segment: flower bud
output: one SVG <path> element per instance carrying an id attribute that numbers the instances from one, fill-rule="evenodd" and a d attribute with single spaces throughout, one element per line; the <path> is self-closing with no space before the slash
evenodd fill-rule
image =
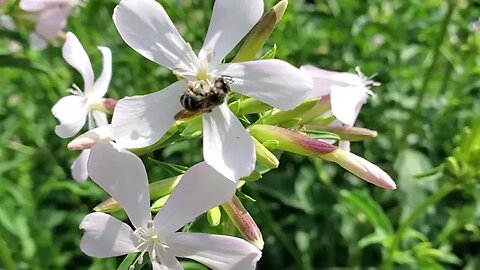
<path id="1" fill-rule="evenodd" d="M 245 239 L 252 244 L 262 251 L 264 244 L 262 235 L 257 225 L 251 216 L 236 195 L 233 198 L 222 205 L 222 207 L 232 222 L 240 232 Z"/>
<path id="2" fill-rule="evenodd" d="M 321 158 L 328 161 L 335 162 L 360 178 L 366 181 L 386 189 L 395 189 L 396 185 L 389 175 L 387 174 L 377 166 L 362 158 L 351 153 L 342 150 L 331 144 L 318 140 L 309 137 L 303 133 L 290 130 L 278 127 L 266 125 L 255 125 L 249 128 L 249 133 L 261 142 L 265 141 L 274 140 L 278 142 L 278 149 L 303 155 Z"/>
<path id="3" fill-rule="evenodd" d="M 260 120 L 262 124 L 276 125 L 284 123 L 289 121 L 295 118 L 298 118 L 305 113 L 309 111 L 314 107 L 317 102 L 317 100 L 311 99 L 313 100 L 309 100 L 305 101 L 294 109 L 287 111 L 278 111 L 275 113 Z M 297 123 L 299 122 L 301 121 L 297 121 Z"/>
<path id="4" fill-rule="evenodd" d="M 263 145 L 256 139 L 252 137 L 253 140 L 255 145 L 256 155 L 256 161 L 261 165 L 264 167 L 269 169 L 278 168 L 279 164 L 279 161 L 274 154 L 273 154 Z"/>
<path id="5" fill-rule="evenodd" d="M 354 141 L 361 141 L 370 139 L 376 137 L 378 133 L 375 131 L 364 128 L 357 127 L 343 126 L 334 126 L 328 125 L 330 126 L 320 125 L 307 125 L 304 127 L 308 130 L 324 131 L 334 133 L 339 136 L 341 140 Z"/>
<path id="6" fill-rule="evenodd" d="M 276 5 L 266 13 L 262 17 L 249 33 L 245 39 L 245 41 L 235 57 L 232 62 L 241 62 L 253 60 L 258 51 L 260 50 L 275 28 L 281 19 L 286 9 L 288 4 L 288 0 L 282 0 Z"/>
<path id="7" fill-rule="evenodd" d="M 171 193 L 180 180 L 182 176 L 181 175 L 150 183 L 149 186 L 150 197 L 153 201 L 161 198 Z M 109 198 L 96 206 L 93 210 L 99 212 L 104 212 L 108 213 L 120 210 L 121 208 L 120 204 L 113 198 Z M 155 209 L 159 210 L 162 205 L 161 201 L 155 205 Z M 152 207 L 153 210 L 153 204 Z"/>
<path id="8" fill-rule="evenodd" d="M 315 105 L 308 111 L 301 116 L 301 120 L 302 119 L 300 124 L 308 123 L 322 115 L 331 109 L 330 97 L 331 96 L 327 95 L 318 99 Z"/>
<path id="9" fill-rule="evenodd" d="M 66 147 L 70 150 L 82 150 L 89 149 L 99 141 L 104 140 L 109 140 L 111 135 L 111 125 L 104 125 L 106 126 L 99 127 L 88 131 L 80 135 L 71 141 Z"/>
<path id="10" fill-rule="evenodd" d="M 389 175 L 377 166 L 361 157 L 349 152 L 344 151 L 340 149 L 338 149 L 324 158 L 334 162 L 352 173 L 362 179 L 373 184 L 386 189 L 396 189 L 396 185 Z"/>
<path id="11" fill-rule="evenodd" d="M 272 109 L 272 107 L 258 100 L 251 98 L 248 98 L 244 99 L 240 99 L 233 102 L 229 104 L 229 106 L 232 112 L 237 115 L 243 115 L 248 114 L 259 113 L 267 111 L 271 109 Z"/>
<path id="12" fill-rule="evenodd" d="M 303 155 L 323 158 L 321 157 L 334 151 L 338 148 L 337 147 L 328 143 L 318 140 L 312 139 L 303 133 L 269 125 L 254 125 L 249 128 L 250 134 L 256 138 L 261 143 L 270 141 L 272 140 L 278 142 L 278 149 Z"/>
<path id="13" fill-rule="evenodd" d="M 219 225 L 221 221 L 221 211 L 219 207 L 218 206 L 211 209 L 207 212 L 207 220 L 209 224 L 211 227 L 215 227 Z"/>

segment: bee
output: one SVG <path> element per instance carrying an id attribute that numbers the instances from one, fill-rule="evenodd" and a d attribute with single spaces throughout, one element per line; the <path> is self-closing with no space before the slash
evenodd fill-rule
<path id="1" fill-rule="evenodd" d="M 209 113 L 216 107 L 223 104 L 230 90 L 230 84 L 232 81 L 231 77 L 222 76 L 215 79 L 213 85 L 195 82 L 189 82 L 187 90 L 180 98 L 180 102 L 184 109 L 177 113 L 174 117 L 175 120 L 178 120 L 191 117 L 203 113 Z"/>

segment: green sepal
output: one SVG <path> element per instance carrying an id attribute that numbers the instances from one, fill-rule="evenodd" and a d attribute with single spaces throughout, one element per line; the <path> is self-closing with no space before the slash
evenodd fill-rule
<path id="1" fill-rule="evenodd" d="M 150 208 L 153 213 L 157 213 L 163 206 L 167 201 L 170 196 L 170 194 L 162 197 L 155 201 L 151 206 L 151 208 Z"/>

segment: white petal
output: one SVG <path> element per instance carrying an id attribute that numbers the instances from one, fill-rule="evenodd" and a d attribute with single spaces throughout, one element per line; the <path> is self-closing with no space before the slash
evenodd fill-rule
<path id="1" fill-rule="evenodd" d="M 239 63 L 224 64 L 219 67 L 220 74 L 232 77 L 233 82 L 232 85 L 235 91 L 253 98 L 258 99 L 268 104 L 281 110 L 287 110 L 292 109 L 301 103 L 312 89 L 312 80 L 309 75 L 286 62 L 280 60 L 273 59 L 269 60 L 262 60 Z"/>
<path id="2" fill-rule="evenodd" d="M 331 109 L 333 114 L 338 120 L 347 125 L 353 126 L 359 113 L 362 106 L 365 102 L 367 98 L 367 91 L 365 87 L 350 87 L 332 86 L 332 90 L 330 95 L 331 101 Z"/>
<path id="3" fill-rule="evenodd" d="M 333 86 L 364 86 L 359 76 L 355 74 L 351 73 L 343 72 L 339 72 L 321 69 L 311 65 L 303 65 L 300 69 L 308 73 L 312 77 L 313 81 L 313 89 L 307 98 L 316 98 L 330 94 L 331 88 Z"/>
<path id="4" fill-rule="evenodd" d="M 182 266 L 178 260 L 174 255 L 173 253 L 168 250 L 162 250 L 164 249 L 160 247 L 156 249 L 157 253 L 157 256 L 159 256 L 160 263 L 156 261 L 152 261 L 152 265 L 154 270 L 183 270 Z"/>
<path id="5" fill-rule="evenodd" d="M 137 250 L 135 244 L 135 237 L 132 230 L 128 225 L 109 215 L 104 213 L 91 213 L 83 219 L 80 225 L 80 229 L 86 230 L 81 240 L 80 247 L 83 252 L 89 256 L 100 258 L 105 258 L 119 256 L 138 251 Z"/>
<path id="6" fill-rule="evenodd" d="M 103 58 L 103 67 L 102 72 L 99 78 L 95 82 L 93 88 L 89 89 L 85 89 L 85 94 L 90 98 L 102 98 L 106 93 L 108 89 L 110 83 L 112 72 L 112 57 L 111 50 L 106 47 L 97 47 L 102 52 Z"/>
<path id="7" fill-rule="evenodd" d="M 186 43 L 172 22 L 162 6 L 162 5 L 153 0 L 122 0 L 115 9 L 113 17 L 114 22 L 121 36 L 127 44 L 139 53 L 148 59 L 166 67 L 172 69 L 182 64 L 187 67 L 192 69 L 197 65 L 198 61 L 190 45 Z"/>
<path id="8" fill-rule="evenodd" d="M 338 147 L 343 150 L 347 152 L 350 152 L 350 141 L 339 141 Z"/>
<path id="9" fill-rule="evenodd" d="M 53 106 L 52 111 L 53 115 L 60 121 L 60 125 L 56 125 L 55 131 L 57 135 L 63 138 L 67 138 L 72 136 L 76 134 L 85 124 L 86 118 L 88 111 L 88 100 L 84 97 L 71 95 L 62 98 Z"/>
<path id="10" fill-rule="evenodd" d="M 236 183 L 226 178 L 220 174 L 214 169 L 204 162 L 201 162 L 191 167 L 183 176 L 165 204 L 154 218 L 155 229 L 162 237 L 166 237 L 176 231 L 183 226 L 208 210 L 223 203 L 232 198 L 236 189 Z"/>
<path id="11" fill-rule="evenodd" d="M 88 176 L 87 165 L 90 153 L 90 149 L 87 149 L 82 151 L 82 152 L 79 156 L 73 163 L 71 167 L 71 171 L 73 178 L 77 181 L 82 182 L 86 180 L 87 180 Z"/>
<path id="12" fill-rule="evenodd" d="M 99 127 L 88 131 L 82 134 L 70 142 L 66 147 L 70 150 L 80 150 L 89 149 L 95 144 L 99 141 L 104 140 L 110 140 L 111 132 L 111 125 L 107 125 L 105 126 Z"/>
<path id="13" fill-rule="evenodd" d="M 92 68 L 90 60 L 82 45 L 74 34 L 69 31 L 66 35 L 66 41 L 62 49 L 63 58 L 73 67 L 81 74 L 84 80 L 84 89 L 92 89 L 94 81 L 94 77 Z"/>
<path id="14" fill-rule="evenodd" d="M 261 252 L 256 247 L 242 239 L 234 237 L 221 235 L 215 235 L 199 233 L 176 233 L 168 238 L 167 243 L 173 253 L 178 257 L 185 257 L 199 262 L 207 266 L 212 269 L 225 270 L 229 270 L 233 269 L 240 270 L 255 269 L 256 264 L 261 256 Z"/>
<path id="15" fill-rule="evenodd" d="M 135 227 L 146 226 L 147 222 L 151 219 L 147 174 L 140 158 L 128 151 L 120 148 L 108 141 L 101 141 L 92 147 L 88 164 L 88 173 L 92 180 L 100 186 L 116 200 L 118 201 L 128 215 L 130 220 Z"/>
<path id="16" fill-rule="evenodd" d="M 39 11 L 45 8 L 56 6 L 63 4 L 69 3 L 72 1 L 68 0 L 21 0 L 19 4 L 20 8 L 26 11 L 34 12 L 35 11 Z"/>
<path id="17" fill-rule="evenodd" d="M 252 139 L 242 124 L 230 110 L 226 104 L 223 104 L 216 108 L 210 113 L 203 114 L 203 144 L 204 158 L 207 163 L 229 179 L 236 181 L 242 177 L 250 175 L 254 168 L 256 159 L 255 153 L 254 144 Z"/>
<path id="18" fill-rule="evenodd" d="M 121 147 L 128 148 L 134 148 L 145 147 L 153 144 L 161 138 L 174 122 L 174 115 L 184 108 L 180 105 L 180 96 L 184 93 L 187 88 L 186 81 L 182 80 L 175 83 L 160 91 L 148 95 L 129 97 L 120 100 L 116 105 L 112 120 L 112 139 L 116 141 Z"/>
<path id="19" fill-rule="evenodd" d="M 104 112 L 96 110 L 92 110 L 91 113 L 93 117 L 94 123 L 94 127 L 99 127 L 103 126 L 108 125 L 107 114 Z"/>
<path id="20" fill-rule="evenodd" d="M 222 60 L 238 43 L 250 30 L 258 21 L 263 14 L 264 6 L 263 0 L 216 0 L 214 6 L 209 28 L 202 48 L 200 54 L 200 58 L 205 58 L 207 53 L 212 52 L 214 53 L 212 63 L 215 64 L 219 64 Z"/>
<path id="21" fill-rule="evenodd" d="M 71 11 L 71 7 L 67 5 L 57 6 L 50 7 L 41 12 L 41 16 L 37 19 L 36 32 L 47 40 L 52 41 L 56 40 L 60 31 L 64 28 L 66 23 L 67 17 Z"/>

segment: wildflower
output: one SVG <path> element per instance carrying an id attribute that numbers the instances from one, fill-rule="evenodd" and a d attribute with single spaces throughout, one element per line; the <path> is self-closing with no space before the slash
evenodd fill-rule
<path id="1" fill-rule="evenodd" d="M 80 224 L 80 228 L 86 231 L 81 241 L 81 250 L 87 255 L 100 258 L 119 256 L 136 252 L 141 253 L 129 269 L 134 269 L 136 264 L 141 264 L 146 252 L 149 256 L 154 269 L 183 269 L 176 257 L 183 257 L 198 261 L 213 269 L 254 269 L 261 255 L 260 251 L 246 241 L 231 236 L 175 232 L 202 213 L 232 198 L 236 188 L 235 182 L 225 178 L 204 162 L 195 165 L 186 172 L 164 205 L 152 220 L 147 175 L 140 159 L 135 155 L 107 141 L 102 141 L 93 146 L 88 166 L 89 173 L 92 179 L 121 204 L 135 229 L 107 214 L 98 212 L 87 215 Z"/>
<path id="2" fill-rule="evenodd" d="M 334 126 L 345 126 L 349 127 L 353 126 L 363 105 L 369 96 L 375 95 L 370 89 L 371 86 L 379 86 L 380 84 L 368 78 L 361 72 L 359 67 L 356 68 L 357 74 L 342 72 L 338 72 L 321 69 L 311 65 L 305 65 L 300 68 L 311 75 L 314 85 L 313 89 L 310 93 L 309 98 L 316 98 L 329 96 L 331 107 L 331 112 L 337 120 L 331 124 Z M 339 145 L 344 150 L 349 151 L 350 145 L 348 141 L 341 141 Z"/>
<path id="3" fill-rule="evenodd" d="M 75 85 L 69 90 L 73 95 L 64 97 L 57 102 L 52 109 L 52 113 L 61 123 L 55 127 L 55 133 L 62 138 L 66 138 L 74 136 L 85 124 L 88 117 L 89 129 L 90 129 L 108 124 L 105 108 L 103 104 L 104 99 L 102 98 L 105 94 L 108 88 L 111 77 L 111 52 L 109 48 L 105 47 L 98 47 L 103 55 L 103 71 L 97 81 L 94 81 L 94 76 L 91 64 L 88 56 L 76 36 L 72 33 L 67 33 L 67 38 L 62 50 L 64 59 L 82 75 L 84 82 L 84 93 Z"/>
<path id="4" fill-rule="evenodd" d="M 35 33 L 30 34 L 30 43 L 34 49 L 42 49 L 46 46 L 46 42 L 52 42 L 56 40 L 60 32 L 66 24 L 67 18 L 73 9 L 75 7 L 81 4 L 82 0 L 20 0 L 20 8 L 28 12 L 34 12 L 39 14 L 34 19 L 36 23 Z"/>
<path id="5" fill-rule="evenodd" d="M 263 13 L 263 0 L 219 0 L 215 1 L 212 17 L 204 44 L 197 57 L 188 43 L 185 42 L 161 5 L 153 0 L 122 0 L 115 10 L 113 18 L 119 32 L 127 44 L 146 58 L 170 69 L 178 76 L 183 79 L 158 92 L 143 96 L 127 97 L 118 102 L 112 121 L 112 138 L 123 147 L 128 148 L 144 147 L 157 142 L 173 123 L 177 114 L 185 108 L 180 102 L 182 95 L 201 92 L 205 95 L 212 95 L 220 80 L 224 80 L 223 88 L 231 88 L 240 93 L 260 100 L 281 110 L 291 109 L 303 100 L 312 87 L 311 79 L 298 69 L 283 61 L 277 60 L 265 60 L 224 64 L 220 63 L 226 56 L 256 23 Z M 217 97 L 217 104 L 203 111 L 203 140 L 205 161 L 225 176 L 233 180 L 249 175 L 255 166 L 254 143 L 239 120 L 234 115 L 225 103 L 226 96 Z"/>

